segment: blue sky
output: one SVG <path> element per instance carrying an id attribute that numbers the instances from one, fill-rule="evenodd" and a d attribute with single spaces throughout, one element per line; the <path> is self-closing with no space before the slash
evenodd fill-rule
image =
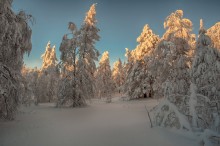
<path id="1" fill-rule="evenodd" d="M 52 45 L 56 45 L 56 50 L 58 59 L 60 54 L 59 49 L 60 43 L 64 34 L 68 32 L 67 28 L 68 22 L 72 21 L 80 27 L 89 8 L 94 3 L 98 3 L 96 11 L 97 11 L 98 28 L 101 30 L 99 34 L 101 37 L 100 41 L 96 43 L 96 47 L 102 54 L 105 50 L 109 51 L 111 64 L 120 57 L 124 61 L 125 48 L 133 49 L 137 46 L 136 39 L 140 34 L 144 25 L 148 23 L 153 31 L 160 36 L 162 36 L 164 32 L 163 23 L 166 17 L 171 13 L 178 9 L 182 9 L 184 12 L 184 17 L 190 19 L 193 23 L 193 32 L 197 34 L 199 26 L 199 20 L 203 18 L 206 29 L 210 27 L 220 20 L 220 0 L 14 0 L 13 5 L 13 9 L 17 12 L 20 10 L 24 10 L 29 14 L 33 15 L 37 23 L 32 26 L 32 50 L 30 56 L 25 55 L 24 60 L 25 64 L 30 67 L 40 67 L 42 62 L 40 58 L 41 54 L 45 51 L 45 46 L 50 39 Z"/>

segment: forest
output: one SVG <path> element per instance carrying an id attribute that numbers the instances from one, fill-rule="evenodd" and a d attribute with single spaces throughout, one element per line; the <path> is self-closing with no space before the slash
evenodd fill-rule
<path id="1" fill-rule="evenodd" d="M 70 114 L 80 110 L 82 115 L 86 114 L 82 110 L 89 112 L 93 105 L 99 110 L 106 110 L 110 108 L 125 112 L 127 109 L 131 113 L 139 110 L 139 106 L 143 106 L 143 112 L 147 119 L 146 126 L 150 126 L 149 131 L 155 130 L 165 135 L 170 133 L 157 127 L 179 131 L 183 131 L 184 134 L 191 132 L 196 140 L 198 145 L 205 146 L 216 146 L 220 144 L 220 21 L 209 28 L 205 27 L 201 18 L 200 23 L 200 27 L 198 31 L 198 36 L 192 32 L 193 26 L 191 20 L 185 18 L 183 10 L 176 10 L 167 16 L 164 21 L 164 26 L 165 32 L 162 37 L 154 33 L 148 24 L 144 26 L 142 31 L 136 41 L 138 45 L 133 49 L 125 48 L 125 54 L 126 60 L 122 61 L 119 57 L 114 63 L 112 67 L 110 63 L 110 56 L 107 50 L 102 55 L 96 47 L 96 42 L 101 41 L 100 30 L 97 26 L 96 11 L 97 4 L 91 5 L 80 28 L 73 22 L 68 22 L 68 27 L 69 33 L 63 35 L 60 46 L 58 48 L 49 41 L 45 46 L 45 51 L 41 58 L 43 63 L 41 68 L 34 67 L 32 68 L 26 66 L 23 60 L 25 54 L 30 54 L 32 49 L 32 44 L 31 40 L 32 32 L 30 25 L 34 20 L 33 16 L 22 11 L 16 14 L 12 9 L 12 0 L 0 0 L 0 7 L 0 115 L 0 138 L 0 145 L 6 146 L 11 144 L 6 142 L 4 132 L 8 130 L 3 126 L 11 121 L 16 121 L 17 117 L 28 109 L 42 113 L 44 112 L 43 108 L 48 112 L 64 110 Z M 128 120 L 128 121 L 139 117 L 138 113 Z M 60 56 L 56 56 L 56 49 L 60 51 Z M 107 123 L 112 120 L 107 115 Z M 100 113 L 104 118 L 107 113 Z M 129 109 L 118 108 L 119 105 Z M 63 145 L 69 145 L 74 144 L 70 142 Z M 44 108 L 49 104 L 51 108 Z M 74 145 L 88 145 L 83 143 Z M 127 113 L 123 113 L 127 119 Z M 48 145 L 56 145 L 49 142 Z M 25 144 L 30 146 L 31 142 Z M 166 145 L 176 145 L 177 143 Z M 154 145 L 153 141 L 150 145 Z"/>

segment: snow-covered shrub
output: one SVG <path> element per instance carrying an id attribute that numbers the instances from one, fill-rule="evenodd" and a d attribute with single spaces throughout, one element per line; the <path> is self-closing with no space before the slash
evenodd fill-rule
<path id="1" fill-rule="evenodd" d="M 153 116 L 154 117 L 153 122 L 155 126 L 160 126 L 172 128 L 182 129 L 187 130 L 191 130 L 191 127 L 188 121 L 187 117 L 180 112 L 179 111 L 177 107 L 167 99 L 163 99 L 163 101 L 162 101 L 154 108 L 152 112 Z"/>
<path id="2" fill-rule="evenodd" d="M 199 146 L 219 146 L 220 140 L 220 134 L 209 129 L 207 129 L 200 135 Z"/>
<path id="3" fill-rule="evenodd" d="M 191 130 L 191 127 L 186 115 L 184 115 L 186 110 L 186 104 L 182 104 L 185 102 L 186 97 L 174 94 L 173 93 L 173 87 L 170 81 L 168 80 L 166 80 L 163 85 L 164 93 L 164 98 L 156 107 L 152 109 L 153 118 L 153 122 L 155 126 L 160 126 L 169 127 L 173 128 L 174 127 L 178 129 L 182 129 Z M 178 103 L 177 101 L 178 99 Z"/>

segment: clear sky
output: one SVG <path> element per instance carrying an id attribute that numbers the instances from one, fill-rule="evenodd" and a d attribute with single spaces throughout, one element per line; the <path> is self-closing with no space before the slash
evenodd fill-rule
<path id="1" fill-rule="evenodd" d="M 120 57 L 124 61 L 125 48 L 134 49 L 137 44 L 136 39 L 140 34 L 144 25 L 148 24 L 154 32 L 160 36 L 162 36 L 164 32 L 163 23 L 166 17 L 172 12 L 178 9 L 182 9 L 184 12 L 184 17 L 189 19 L 194 23 L 193 32 L 197 34 L 199 26 L 199 21 L 201 17 L 204 21 L 205 27 L 208 28 L 210 27 L 220 20 L 220 0 L 14 0 L 13 5 L 13 11 L 25 10 L 29 14 L 33 15 L 37 23 L 30 27 L 33 29 L 32 36 L 32 50 L 29 57 L 25 56 L 24 61 L 29 67 L 40 67 L 42 62 L 40 58 L 41 54 L 45 51 L 45 46 L 50 39 L 52 45 L 55 45 L 58 59 L 60 55 L 59 48 L 63 35 L 68 32 L 67 28 L 68 22 L 72 21 L 80 27 L 89 8 L 94 3 L 98 3 L 96 9 L 97 13 L 96 17 L 98 21 L 98 28 L 101 30 L 99 34 L 101 37 L 100 41 L 96 43 L 96 47 L 102 54 L 105 50 L 109 51 L 111 64 Z"/>

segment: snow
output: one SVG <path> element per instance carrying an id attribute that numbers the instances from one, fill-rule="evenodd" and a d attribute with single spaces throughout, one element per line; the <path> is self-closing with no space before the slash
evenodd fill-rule
<path id="1" fill-rule="evenodd" d="M 150 99 L 127 101 L 123 101 L 118 96 L 113 98 L 112 103 L 106 103 L 99 99 L 93 99 L 91 104 L 84 108 L 54 108 L 54 104 L 51 103 L 39 104 L 39 106 L 21 107 L 17 115 L 16 120 L 9 122 L 0 122 L 0 146 L 59 146 L 63 145 L 68 146 L 147 146 L 178 146 L 194 146 L 198 144 L 196 136 L 189 132 L 172 129 L 168 129 L 157 127 L 150 128 L 150 122 L 147 116 L 147 113 L 145 109 L 145 104 L 148 109 L 150 109 L 159 103 L 157 100 Z"/>

